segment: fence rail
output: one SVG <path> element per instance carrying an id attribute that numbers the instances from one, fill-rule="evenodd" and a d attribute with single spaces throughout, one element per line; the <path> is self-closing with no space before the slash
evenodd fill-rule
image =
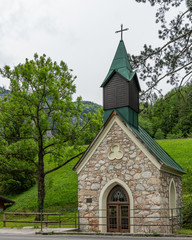
<path id="1" fill-rule="evenodd" d="M 49 213 L 39 212 L 35 213 L 27 212 L 5 212 L 7 213 L 3 213 L 3 227 L 6 227 L 6 223 L 10 222 L 19 223 L 41 223 L 41 227 L 41 229 L 43 225 L 42 224 L 45 223 L 47 228 L 48 226 L 48 224 L 58 224 L 60 228 L 61 226 L 61 218 L 60 220 L 61 213 Z M 31 216 L 35 215 L 37 218 L 34 220 L 24 220 L 18 219 L 13 220 L 7 219 L 8 214 L 10 216 L 21 216 L 19 217 L 27 216 Z M 49 216 L 56 216 L 59 217 L 55 220 L 49 220 Z M 45 217 L 47 219 L 44 219 L 44 215 Z"/>
<path id="2" fill-rule="evenodd" d="M 51 225 L 67 228 L 73 228 L 85 231 L 100 231 L 101 226 L 102 228 L 107 230 L 109 222 L 109 218 L 107 213 L 107 209 L 96 209 L 83 211 L 75 209 L 58 209 L 57 212 L 40 212 L 36 213 L 28 212 L 3 212 L 3 226 L 6 227 L 6 224 L 9 223 L 40 224 L 42 230 L 43 226 L 47 227 Z M 164 229 L 168 232 L 173 232 L 174 230 L 182 227 L 182 208 L 176 209 L 131 209 L 128 211 L 132 212 L 127 219 L 130 228 L 134 228 L 134 232 L 138 232 L 142 229 L 145 229 L 146 233 L 149 233 L 155 231 L 152 229 Z M 102 212 L 102 214 L 99 213 Z"/>

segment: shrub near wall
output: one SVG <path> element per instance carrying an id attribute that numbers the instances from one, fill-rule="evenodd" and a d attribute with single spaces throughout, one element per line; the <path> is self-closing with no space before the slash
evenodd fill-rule
<path id="1" fill-rule="evenodd" d="M 183 228 L 185 228 L 192 229 L 192 194 L 188 194 L 190 195 L 184 195 L 183 198 Z"/>

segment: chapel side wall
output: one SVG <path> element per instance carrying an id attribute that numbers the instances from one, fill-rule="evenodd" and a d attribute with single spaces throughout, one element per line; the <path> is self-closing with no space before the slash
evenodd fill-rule
<path id="1" fill-rule="evenodd" d="M 160 224 L 162 220 L 159 209 L 161 208 L 162 198 L 161 190 L 162 192 L 161 182 L 162 174 L 158 169 L 146 156 L 140 149 L 127 135 L 119 126 L 116 122 L 114 124 L 86 164 L 78 175 L 78 193 L 80 224 L 80 231 L 100 231 L 99 222 L 99 211 L 102 211 L 106 209 L 99 209 L 99 199 L 100 193 L 106 184 L 114 179 L 118 179 L 124 182 L 128 187 L 132 193 L 133 199 L 133 207 L 134 225 L 139 225 L 141 226 L 133 226 L 133 232 L 138 233 L 140 232 L 145 233 L 152 232 L 154 228 L 141 225 Z M 120 159 L 109 160 L 108 155 L 113 145 L 118 143 L 120 148 L 123 153 L 123 157 Z M 86 203 L 88 198 L 92 198 L 92 203 Z"/>
<path id="2" fill-rule="evenodd" d="M 166 218 L 167 222 L 166 225 L 169 225 L 163 228 L 163 226 L 161 232 L 164 228 L 164 232 L 166 230 L 167 233 L 171 233 L 172 231 L 172 221 L 173 219 L 173 225 L 174 223 L 173 230 L 176 230 L 180 228 L 180 222 L 182 219 L 181 213 L 182 203 L 182 177 L 180 176 L 165 172 L 161 172 L 161 178 L 160 176 L 161 182 L 161 184 L 162 188 L 160 194 L 161 194 L 162 208 L 166 209 L 165 211 L 161 211 L 161 217 L 168 217 Z M 175 215 L 172 220 L 171 211 L 167 211 L 168 208 L 169 210 L 169 203 L 170 199 L 169 190 L 170 184 L 172 180 L 174 181 L 176 193 L 176 208 Z"/>

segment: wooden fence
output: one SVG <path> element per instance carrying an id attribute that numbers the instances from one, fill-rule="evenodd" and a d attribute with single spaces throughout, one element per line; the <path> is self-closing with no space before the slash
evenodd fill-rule
<path id="1" fill-rule="evenodd" d="M 18 212 L 7 212 L 3 214 L 3 227 L 6 227 L 6 223 L 8 222 L 23 223 L 40 223 L 42 227 L 43 222 L 45 225 L 46 223 L 46 227 L 48 227 L 48 224 L 58 224 L 60 228 L 61 226 L 61 218 L 60 220 L 61 213 L 48 213 L 40 212 L 36 213 Z M 15 220 L 11 219 L 11 220 L 6 217 L 9 215 L 16 216 L 16 215 L 21 217 L 22 216 L 31 216 L 33 215 L 37 217 L 38 215 L 38 218 L 36 218 L 40 220 L 23 220 L 19 219 Z M 57 220 L 50 220 L 49 217 L 51 216 L 56 216 L 57 218 Z"/>
<path id="2" fill-rule="evenodd" d="M 41 228 L 46 227 L 52 225 L 60 227 L 78 229 L 87 231 L 87 229 L 94 231 L 93 229 L 99 229 L 101 225 L 105 226 L 107 232 L 107 223 L 110 219 L 107 219 L 107 209 L 103 210 L 97 209 L 92 210 L 92 215 L 88 214 L 82 215 L 82 212 L 75 209 L 58 209 L 57 212 L 41 212 L 37 213 L 21 212 L 7 212 L 3 213 L 3 226 L 6 227 L 8 223 L 40 224 Z M 149 233 L 154 231 L 154 227 L 158 227 L 156 233 L 160 227 L 166 230 L 165 232 L 173 232 L 174 230 L 182 227 L 182 209 L 181 208 L 177 209 L 129 209 L 134 213 L 129 218 L 129 227 L 134 227 L 134 232 L 138 232 L 140 228 L 149 228 Z M 100 213 L 101 211 L 106 213 L 102 216 Z M 157 216 L 152 214 L 158 212 Z M 113 220 L 111 216 L 110 221 Z"/>
<path id="3" fill-rule="evenodd" d="M 7 227 L 7 223 L 18 223 L 29 224 L 37 224 L 41 225 L 42 230 L 43 226 L 47 227 L 54 224 L 54 228 L 57 224 L 59 228 L 63 227 L 72 228 L 77 228 L 78 226 L 78 210 L 76 209 L 59 209 L 58 212 L 8 212 L 4 212 L 3 215 L 3 227 Z"/>

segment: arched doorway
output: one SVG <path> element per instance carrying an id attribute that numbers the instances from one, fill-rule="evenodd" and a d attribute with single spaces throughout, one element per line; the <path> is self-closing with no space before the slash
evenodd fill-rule
<path id="1" fill-rule="evenodd" d="M 130 232 L 130 207 L 128 194 L 126 192 L 121 186 L 117 185 L 110 191 L 110 192 L 107 199 L 107 231 L 110 232 Z"/>

